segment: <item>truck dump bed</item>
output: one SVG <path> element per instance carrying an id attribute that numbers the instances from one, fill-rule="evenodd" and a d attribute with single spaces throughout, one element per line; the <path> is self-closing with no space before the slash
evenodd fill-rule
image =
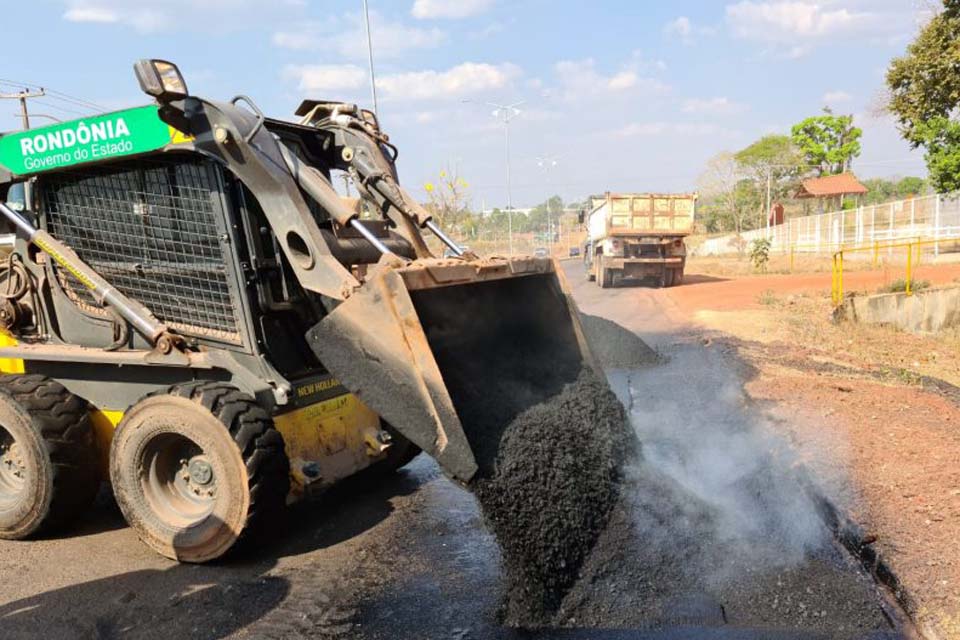
<path id="1" fill-rule="evenodd" d="M 690 234 L 693 226 L 696 194 L 655 194 L 651 193 L 623 194 L 608 193 L 603 196 L 591 198 L 592 210 L 589 220 L 589 237 L 594 238 L 602 238 L 612 235 L 630 235 L 685 236 Z"/>

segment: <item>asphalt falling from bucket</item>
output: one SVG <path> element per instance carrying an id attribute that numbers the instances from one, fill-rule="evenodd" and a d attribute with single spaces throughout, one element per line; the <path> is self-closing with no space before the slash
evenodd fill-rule
<path id="1" fill-rule="evenodd" d="M 411 295 L 479 468 L 468 488 L 475 494 L 485 519 L 501 547 L 505 587 L 500 619 L 507 626 L 530 628 L 549 625 L 603 529 L 619 497 L 620 472 L 636 441 L 622 406 L 604 378 L 584 357 L 570 304 L 553 273 L 498 281 L 412 292 Z"/>
<path id="2" fill-rule="evenodd" d="M 471 484 L 488 524 L 501 545 L 506 582 L 505 597 L 501 613 L 502 622 L 508 626 L 533 627 L 549 624 L 568 590 L 573 586 L 585 561 L 605 526 L 618 497 L 620 470 L 630 441 L 621 404 L 605 384 L 592 370 L 584 369 L 578 379 L 556 396 L 521 413 L 503 431 L 496 457 L 481 464 L 485 472 Z"/>

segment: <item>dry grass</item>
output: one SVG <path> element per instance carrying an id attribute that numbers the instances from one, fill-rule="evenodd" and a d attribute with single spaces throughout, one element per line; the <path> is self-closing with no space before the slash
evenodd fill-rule
<path id="1" fill-rule="evenodd" d="M 833 321 L 832 306 L 827 296 L 790 295 L 778 296 L 765 291 L 757 301 L 765 306 L 761 309 L 736 311 L 717 311 L 697 314 L 698 320 L 712 328 L 734 335 L 742 339 L 764 343 L 781 342 L 821 353 L 826 357 L 880 373 L 892 383 L 916 385 L 922 376 L 936 377 L 960 387 L 960 327 L 932 335 L 916 335 L 890 327 Z"/>

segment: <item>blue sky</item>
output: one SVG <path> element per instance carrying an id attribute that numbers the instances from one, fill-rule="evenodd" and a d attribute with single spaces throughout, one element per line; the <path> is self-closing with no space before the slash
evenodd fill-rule
<path id="1" fill-rule="evenodd" d="M 475 206 L 502 205 L 506 199 L 503 131 L 483 102 L 525 102 L 511 126 L 514 205 L 532 205 L 556 191 L 569 200 L 605 190 L 693 191 L 707 159 L 719 151 L 740 149 L 765 133 L 781 132 L 828 104 L 839 112 L 852 113 L 864 131 L 862 155 L 853 168 L 863 177 L 924 174 L 922 158 L 899 139 L 892 121 L 875 113 L 882 100 L 884 70 L 890 59 L 903 51 L 926 14 L 924 0 L 716 1 L 693 2 L 502 0 L 370 0 L 381 122 L 400 149 L 400 177 L 416 192 L 444 167 L 453 167 L 468 181 Z M 130 68 L 141 57 L 166 58 L 180 64 L 192 93 L 222 100 L 244 92 L 274 117 L 290 117 L 303 96 L 371 103 L 360 0 L 36 0 L 30 3 L 5 0 L 5 54 L 0 62 L 0 79 L 39 85 L 113 109 L 145 103 Z M 47 97 L 31 105 L 32 110 L 67 119 L 89 110 L 77 103 Z M 0 113 L 0 130 L 17 128 L 14 102 Z"/>

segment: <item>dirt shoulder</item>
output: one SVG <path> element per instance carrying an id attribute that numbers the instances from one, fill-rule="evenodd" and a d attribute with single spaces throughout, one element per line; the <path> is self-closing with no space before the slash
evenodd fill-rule
<path id="1" fill-rule="evenodd" d="M 832 323 L 828 294 L 830 274 L 759 276 L 720 276 L 693 273 L 687 285 L 666 292 L 675 308 L 707 330 L 711 339 L 729 343 L 756 370 L 746 389 L 755 400 L 766 404 L 778 427 L 794 440 L 823 485 L 875 541 L 873 545 L 902 581 L 910 612 L 929 638 L 960 638 L 960 556 L 955 545 L 960 538 L 960 342 L 957 331 L 937 336 L 917 336 L 885 328 Z M 850 288 L 877 289 L 889 277 L 880 272 L 850 273 Z M 958 266 L 928 267 L 921 276 L 935 284 L 952 282 Z"/>

